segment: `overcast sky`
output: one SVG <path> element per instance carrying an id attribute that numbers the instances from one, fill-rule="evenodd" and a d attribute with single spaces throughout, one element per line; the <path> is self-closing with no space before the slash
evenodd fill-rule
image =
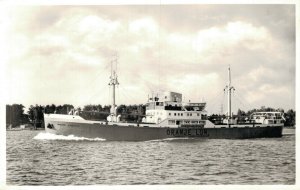
<path id="1" fill-rule="evenodd" d="M 196 102 L 203 100 L 207 102 L 207 110 L 219 113 L 223 103 L 223 112 L 227 109 L 223 90 L 228 80 L 227 69 L 230 63 L 232 72 L 232 83 L 236 90 L 233 96 L 233 108 L 246 110 L 263 106 L 286 109 L 295 109 L 295 5 L 172 5 L 150 6 L 116 5 L 114 6 L 22 6 L 12 8 L 9 12 L 9 34 L 7 38 L 9 46 L 9 61 L 6 68 L 7 96 L 7 103 L 21 103 L 26 106 L 34 104 L 72 104 L 76 106 L 82 106 L 88 104 L 107 104 L 111 102 L 109 88 L 110 63 L 116 51 L 119 56 L 117 69 L 120 85 L 117 90 L 117 104 L 138 104 L 146 102 L 148 94 L 159 91 L 172 91 L 182 93 L 185 101 L 190 100 Z"/>

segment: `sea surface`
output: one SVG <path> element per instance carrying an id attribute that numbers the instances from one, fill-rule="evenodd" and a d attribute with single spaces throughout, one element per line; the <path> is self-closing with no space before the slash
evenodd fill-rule
<path id="1" fill-rule="evenodd" d="M 168 184 L 181 185 L 205 185 L 228 184 L 263 184 L 267 185 L 274 184 L 295 184 L 295 129 L 284 129 L 282 138 L 272 138 L 237 140 L 219 140 L 209 139 L 205 140 L 185 139 L 174 139 L 139 142 L 111 142 L 100 139 L 88 139 L 70 136 L 66 137 L 57 135 L 48 134 L 43 131 L 33 131 L 27 130 L 6 132 L 6 154 L 7 166 L 6 171 L 7 185 L 126 185 L 144 184 L 151 185 L 157 184 L 164 185 Z"/>

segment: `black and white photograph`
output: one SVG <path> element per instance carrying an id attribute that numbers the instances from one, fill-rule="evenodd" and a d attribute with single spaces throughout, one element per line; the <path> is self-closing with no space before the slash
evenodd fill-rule
<path id="1" fill-rule="evenodd" d="M 3 188 L 10 189 L 32 186 L 96 186 L 100 188 L 105 186 L 132 185 L 135 189 L 146 186 L 168 188 L 179 186 L 183 189 L 204 187 L 208 185 L 256 185 L 286 185 L 296 189 L 296 4 L 224 4 L 174 3 L 159 2 L 152 4 L 97 4 L 93 5 L 67 4 L 63 5 L 39 4 L 29 4 L 7 5 L 2 21 L 5 49 L 3 104 L 4 120 L 2 124 L 4 150 L 5 174 Z"/>

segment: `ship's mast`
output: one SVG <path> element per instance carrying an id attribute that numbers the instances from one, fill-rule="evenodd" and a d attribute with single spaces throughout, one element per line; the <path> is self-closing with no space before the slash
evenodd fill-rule
<path id="1" fill-rule="evenodd" d="M 112 101 L 111 112 L 110 112 L 115 118 L 116 116 L 116 111 L 115 107 L 116 109 L 115 98 L 115 89 L 116 85 L 120 85 L 119 84 L 117 77 L 116 70 L 114 70 L 113 66 L 114 62 L 117 66 L 117 55 L 116 57 L 111 63 L 111 73 L 109 85 L 112 86 Z"/>
<path id="2" fill-rule="evenodd" d="M 228 121 L 232 118 L 231 103 L 231 91 L 234 90 L 235 90 L 233 86 L 231 86 L 231 78 L 230 65 L 228 68 L 228 77 L 229 81 L 228 79 L 228 84 L 225 88 L 224 91 L 226 88 L 228 95 Z"/>

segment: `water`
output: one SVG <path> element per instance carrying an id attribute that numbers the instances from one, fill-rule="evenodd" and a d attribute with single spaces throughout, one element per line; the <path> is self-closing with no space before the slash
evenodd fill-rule
<path id="1" fill-rule="evenodd" d="M 280 138 L 236 140 L 190 140 L 186 139 L 182 140 L 175 139 L 140 142 L 109 142 L 102 139 L 88 139 L 69 136 L 69 137 L 50 135 L 40 131 L 7 131 L 7 185 L 90 185 L 111 184 L 116 185 L 133 184 L 177 184 L 195 185 L 230 184 L 295 184 L 295 129 L 284 129 L 284 136 Z"/>

